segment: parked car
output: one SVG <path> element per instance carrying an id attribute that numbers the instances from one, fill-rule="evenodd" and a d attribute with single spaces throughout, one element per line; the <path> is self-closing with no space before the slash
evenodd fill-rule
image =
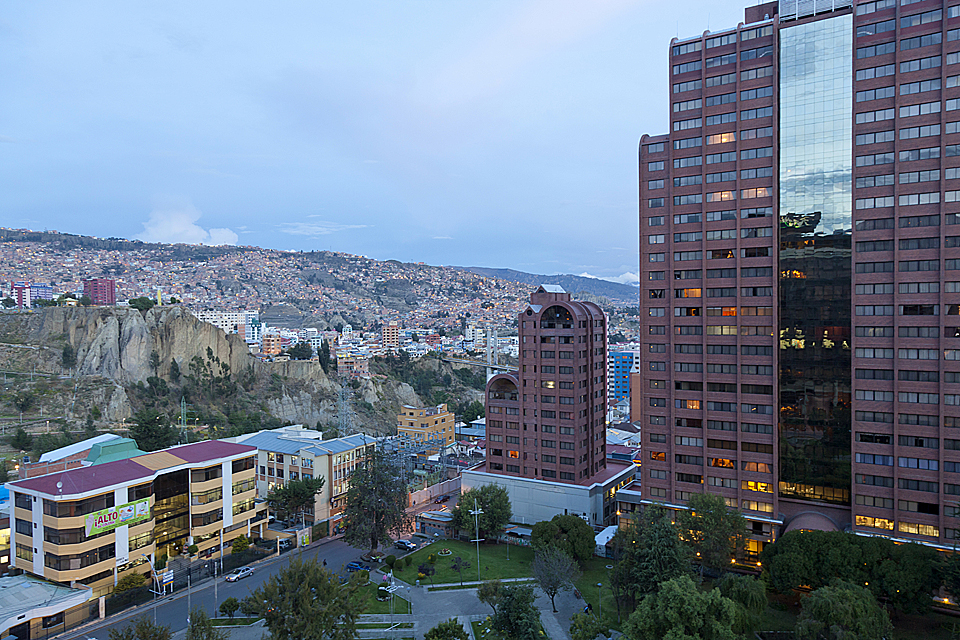
<path id="1" fill-rule="evenodd" d="M 416 543 L 408 540 L 401 540 L 403 539 L 395 541 L 395 548 L 411 551 L 415 550 L 417 547 Z"/>
<path id="2" fill-rule="evenodd" d="M 355 572 L 361 570 L 365 570 L 369 571 L 370 567 L 359 562 L 353 561 L 345 565 L 345 569 L 349 572 Z"/>
<path id="3" fill-rule="evenodd" d="M 229 573 L 226 577 L 226 581 L 230 582 L 234 582 L 246 577 L 252 575 L 253 571 L 250 567 L 242 567 L 236 569 Z"/>
<path id="4" fill-rule="evenodd" d="M 439 497 L 435 500 L 435 504 L 440 504 L 449 501 L 450 497 L 449 495 L 444 495 Z"/>
<path id="5" fill-rule="evenodd" d="M 291 549 L 295 546 L 295 541 L 291 538 L 284 538 L 279 541 L 279 546 L 281 551 Z"/>

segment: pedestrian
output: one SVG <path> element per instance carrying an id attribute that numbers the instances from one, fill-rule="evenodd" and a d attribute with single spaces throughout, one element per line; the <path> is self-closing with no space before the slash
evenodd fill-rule
<path id="1" fill-rule="evenodd" d="M 324 558 L 323 563 L 323 567 L 326 567 L 327 566 L 327 562 Z"/>

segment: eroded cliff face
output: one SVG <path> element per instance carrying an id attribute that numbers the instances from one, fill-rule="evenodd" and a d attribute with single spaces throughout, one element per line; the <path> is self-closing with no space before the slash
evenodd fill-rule
<path id="1" fill-rule="evenodd" d="M 143 382 L 155 375 L 168 380 L 172 362 L 176 361 L 183 375 L 188 374 L 194 356 L 206 360 L 209 353 L 228 365 L 233 375 L 249 370 L 286 381 L 278 397 L 264 398 L 265 408 L 274 416 L 282 420 L 312 425 L 337 423 L 339 381 L 326 375 L 318 363 L 307 361 L 264 363 L 250 355 L 247 345 L 238 335 L 229 335 L 213 325 L 201 322 L 181 306 L 154 307 L 144 314 L 134 309 L 106 307 L 52 307 L 34 313 L 0 316 L 0 341 L 13 341 L 34 349 L 24 352 L 44 370 L 61 374 L 60 358 L 64 344 L 69 344 L 77 351 L 76 375 L 83 377 L 98 377 L 113 383 L 91 394 L 91 402 L 100 407 L 105 420 L 116 421 L 132 416 L 133 408 L 124 389 Z M 420 400 L 408 384 L 374 378 L 362 382 L 354 397 L 371 404 L 376 411 L 355 421 L 363 430 L 388 433 L 395 424 L 399 404 L 420 404 Z M 155 351 L 159 357 L 157 372 L 152 368 L 151 355 Z"/>

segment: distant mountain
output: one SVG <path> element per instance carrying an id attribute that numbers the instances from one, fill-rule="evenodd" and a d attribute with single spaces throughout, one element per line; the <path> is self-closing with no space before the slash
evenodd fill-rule
<path id="1" fill-rule="evenodd" d="M 639 297 L 639 291 L 637 287 L 594 278 L 564 274 L 556 275 L 539 275 L 508 269 L 477 267 L 449 267 L 477 274 L 487 277 L 497 278 L 530 285 L 549 284 L 558 284 L 571 294 L 583 291 L 591 294 L 604 297 L 616 304 L 634 306 L 638 305 Z"/>

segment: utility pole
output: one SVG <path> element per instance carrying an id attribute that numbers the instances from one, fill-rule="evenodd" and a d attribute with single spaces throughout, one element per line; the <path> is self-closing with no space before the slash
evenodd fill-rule
<path id="1" fill-rule="evenodd" d="M 481 582 L 480 563 L 480 559 L 479 544 L 480 540 L 479 535 L 479 515 L 484 513 L 477 505 L 477 501 L 475 497 L 475 508 L 469 512 L 475 516 L 475 539 L 477 551 L 478 582 Z"/>

